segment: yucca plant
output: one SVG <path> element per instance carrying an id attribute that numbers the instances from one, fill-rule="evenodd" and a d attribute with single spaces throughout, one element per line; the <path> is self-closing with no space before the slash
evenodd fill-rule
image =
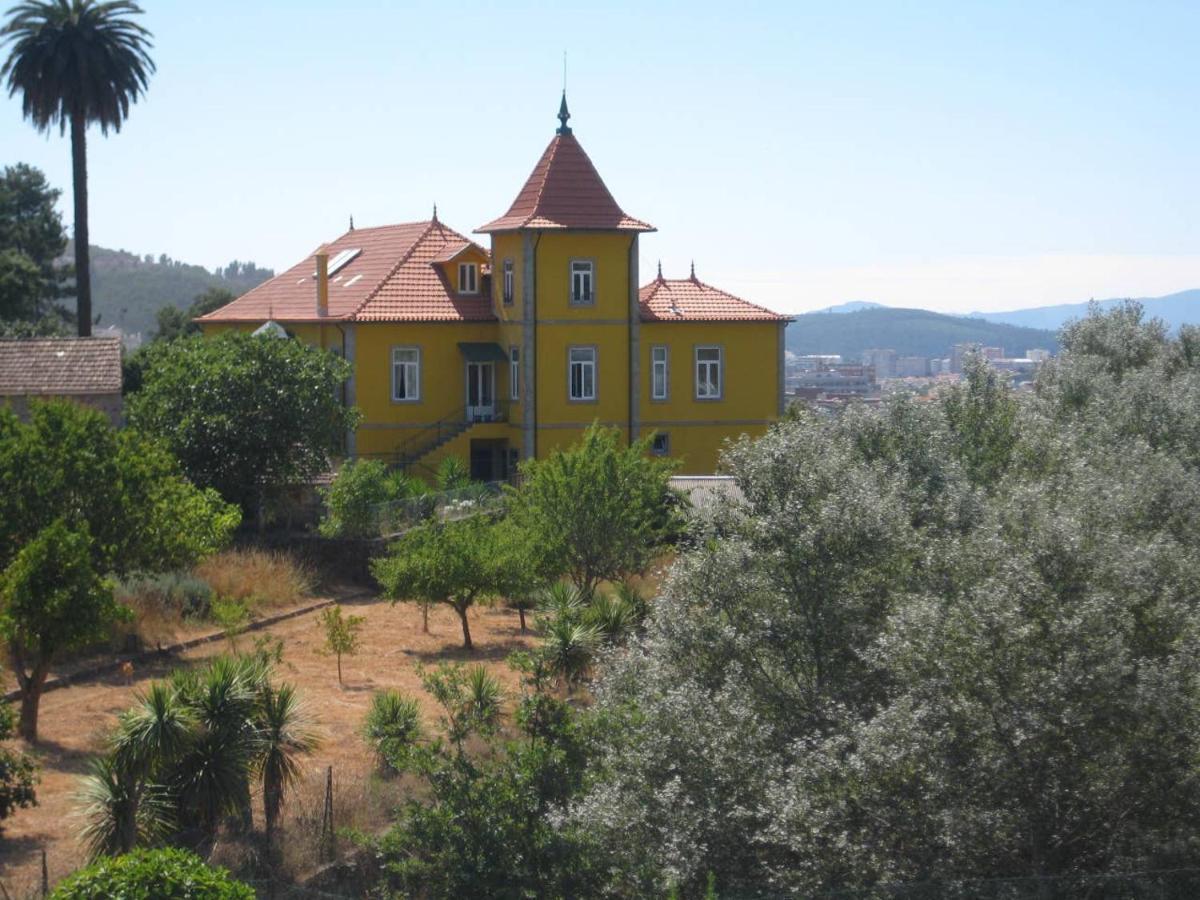
<path id="1" fill-rule="evenodd" d="M 569 582 L 559 581 L 546 586 L 538 592 L 536 604 L 539 612 L 548 617 L 560 620 L 579 621 L 587 605 L 583 594 Z"/>
<path id="2" fill-rule="evenodd" d="M 144 782 L 120 765 L 112 753 L 93 760 L 76 796 L 78 812 L 84 823 L 80 836 L 90 858 L 128 852 L 138 846 L 155 845 L 171 832 L 173 805 L 168 790 L 161 785 Z"/>
<path id="3" fill-rule="evenodd" d="M 262 779 L 264 822 L 268 840 L 273 836 L 286 793 L 298 780 L 300 772 L 300 757 L 312 752 L 319 744 L 293 685 L 285 683 L 276 688 L 267 684 L 259 692 L 257 707 L 257 724 L 260 735 L 260 757 L 258 768 Z"/>
<path id="4" fill-rule="evenodd" d="M 620 642 L 635 628 L 637 623 L 634 611 L 625 601 L 618 596 L 607 594 L 597 594 L 583 614 L 582 622 L 595 628 L 602 637 L 611 642 Z"/>
<path id="5" fill-rule="evenodd" d="M 402 769 L 410 753 L 423 736 L 419 704 L 416 700 L 395 690 L 388 689 L 374 693 L 362 727 L 362 735 L 375 752 L 381 768 L 398 771 Z"/>
<path id="6" fill-rule="evenodd" d="M 262 756 L 263 736 L 257 721 L 257 697 L 270 669 L 256 658 L 219 657 L 200 673 L 187 673 L 176 678 L 182 697 L 194 711 L 197 722 L 196 736 L 175 766 L 176 783 L 179 791 L 182 818 L 195 824 L 204 838 L 212 839 L 223 816 L 236 815 L 244 827 L 250 824 L 250 777 L 256 761 Z"/>
<path id="7" fill-rule="evenodd" d="M 595 626 L 565 617 L 556 617 L 546 622 L 542 652 L 549 669 L 570 692 L 585 679 L 590 669 L 594 653 L 600 642 L 600 634 Z"/>

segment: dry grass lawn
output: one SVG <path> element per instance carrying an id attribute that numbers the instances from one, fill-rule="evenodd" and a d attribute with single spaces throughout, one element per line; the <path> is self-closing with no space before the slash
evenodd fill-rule
<path id="1" fill-rule="evenodd" d="M 520 634 L 517 613 L 498 608 L 473 610 L 469 619 L 476 650 L 467 655 L 461 648 L 461 628 L 454 612 L 441 605 L 430 612 L 430 634 L 422 633 L 419 607 L 362 598 L 345 602 L 348 611 L 365 617 L 360 654 L 342 659 L 346 686 L 338 686 L 334 659 L 322 654 L 323 636 L 315 612 L 274 625 L 267 632 L 283 640 L 283 662 L 277 677 L 297 684 L 323 741 L 321 747 L 309 760 L 305 784 L 285 812 L 298 839 L 319 812 L 326 767 L 333 764 L 338 798 L 335 811 L 338 826 L 381 824 L 400 787 L 394 782 L 380 785 L 371 777 L 373 762 L 357 731 L 374 689 L 396 688 L 420 697 L 431 725 L 438 712 L 422 689 L 416 668 L 457 661 L 485 663 L 512 696 L 518 688 L 517 676 L 504 664 L 509 652 L 534 646 L 533 636 Z M 134 693 L 178 666 L 191 664 L 228 650 L 225 642 L 216 642 L 135 671 L 131 681 L 117 675 L 46 693 L 41 704 L 38 753 L 42 766 L 37 808 L 17 811 L 5 824 L 0 839 L 0 882 L 12 898 L 35 896 L 40 880 L 42 848 L 46 850 L 51 884 L 85 861 L 76 837 L 80 822 L 74 817 L 73 793 L 89 759 L 101 749 L 104 734 L 133 700 Z M 249 649 L 253 636 L 245 634 L 238 642 Z"/>

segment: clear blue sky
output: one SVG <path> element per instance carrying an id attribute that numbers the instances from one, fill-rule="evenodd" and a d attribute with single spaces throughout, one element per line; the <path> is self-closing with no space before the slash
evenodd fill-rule
<path id="1" fill-rule="evenodd" d="M 505 210 L 553 133 L 565 48 L 574 131 L 626 211 L 659 227 L 641 245 L 644 274 L 661 258 L 668 275 L 683 275 L 693 257 L 700 278 L 782 310 L 805 310 L 854 299 L 966 312 L 1124 295 L 1151 295 L 1200 286 L 1200 3 L 728 3 L 401 3 L 143 0 L 159 72 L 120 135 L 90 134 L 92 242 L 214 266 L 238 257 L 281 269 L 343 231 L 350 213 L 361 226 L 426 218 L 435 200 L 446 223 L 466 232 Z M 69 142 L 37 135 L 21 118 L 17 99 L 0 99 L 0 163 L 30 161 L 64 189 L 64 217 L 70 221 Z"/>

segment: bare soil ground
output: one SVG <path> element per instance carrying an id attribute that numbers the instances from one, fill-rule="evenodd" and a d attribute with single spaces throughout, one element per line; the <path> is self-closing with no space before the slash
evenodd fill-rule
<path id="1" fill-rule="evenodd" d="M 444 605 L 430 610 L 428 635 L 422 632 L 420 609 L 414 605 L 364 598 L 344 601 L 347 611 L 365 617 L 360 654 L 343 658 L 344 688 L 338 685 L 335 660 L 321 652 L 324 640 L 316 611 L 275 625 L 264 631 L 283 640 L 283 662 L 276 677 L 297 684 L 323 744 L 308 760 L 305 779 L 286 809 L 284 846 L 292 873 L 316 866 L 308 836 L 318 827 L 327 765 L 334 766 L 337 826 L 380 828 L 403 789 L 402 782 L 381 780 L 374 776 L 374 761 L 357 732 L 374 690 L 393 687 L 419 697 L 431 726 L 437 717 L 437 707 L 422 689 L 417 667 L 449 662 L 483 663 L 499 678 L 512 700 L 518 689 L 518 679 L 504 661 L 512 651 L 535 646 L 532 634 L 521 635 L 517 613 L 495 607 L 471 610 L 470 623 L 475 650 L 464 652 L 458 617 Z M 80 823 L 74 812 L 74 795 L 90 758 L 102 749 L 104 735 L 115 724 L 117 715 L 132 703 L 135 693 L 176 667 L 191 665 L 229 650 L 223 640 L 196 648 L 177 657 L 137 668 L 131 679 L 115 674 L 50 692 L 42 698 L 37 753 L 42 766 L 37 807 L 15 812 L 0 832 L 0 882 L 13 899 L 36 895 L 41 876 L 41 851 L 45 849 L 51 885 L 84 862 L 84 854 L 76 838 Z M 220 848 L 213 856 L 228 865 L 237 861 L 234 849 L 221 859 Z M 253 636 L 243 634 L 238 645 L 249 649 Z"/>

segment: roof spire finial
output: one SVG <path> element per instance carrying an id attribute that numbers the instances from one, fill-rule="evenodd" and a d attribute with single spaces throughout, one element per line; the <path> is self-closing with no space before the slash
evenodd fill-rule
<path id="1" fill-rule="evenodd" d="M 657 265 L 657 280 L 661 282 L 663 278 L 661 259 L 659 259 Z"/>
<path id="2" fill-rule="evenodd" d="M 696 278 L 694 261 L 693 259 L 691 262 L 690 276 L 690 280 L 696 281 Z"/>
<path id="3" fill-rule="evenodd" d="M 565 87 L 562 95 L 558 117 L 561 124 L 557 131 L 559 135 L 571 134 L 571 128 L 567 125 L 570 115 L 567 105 Z"/>
<path id="4" fill-rule="evenodd" d="M 349 217 L 349 230 L 352 231 L 354 230 L 354 223 L 353 216 L 352 213 Z"/>
<path id="5" fill-rule="evenodd" d="M 437 224 L 438 220 L 437 205 L 435 201 L 433 205 L 432 217 L 432 221 Z"/>

